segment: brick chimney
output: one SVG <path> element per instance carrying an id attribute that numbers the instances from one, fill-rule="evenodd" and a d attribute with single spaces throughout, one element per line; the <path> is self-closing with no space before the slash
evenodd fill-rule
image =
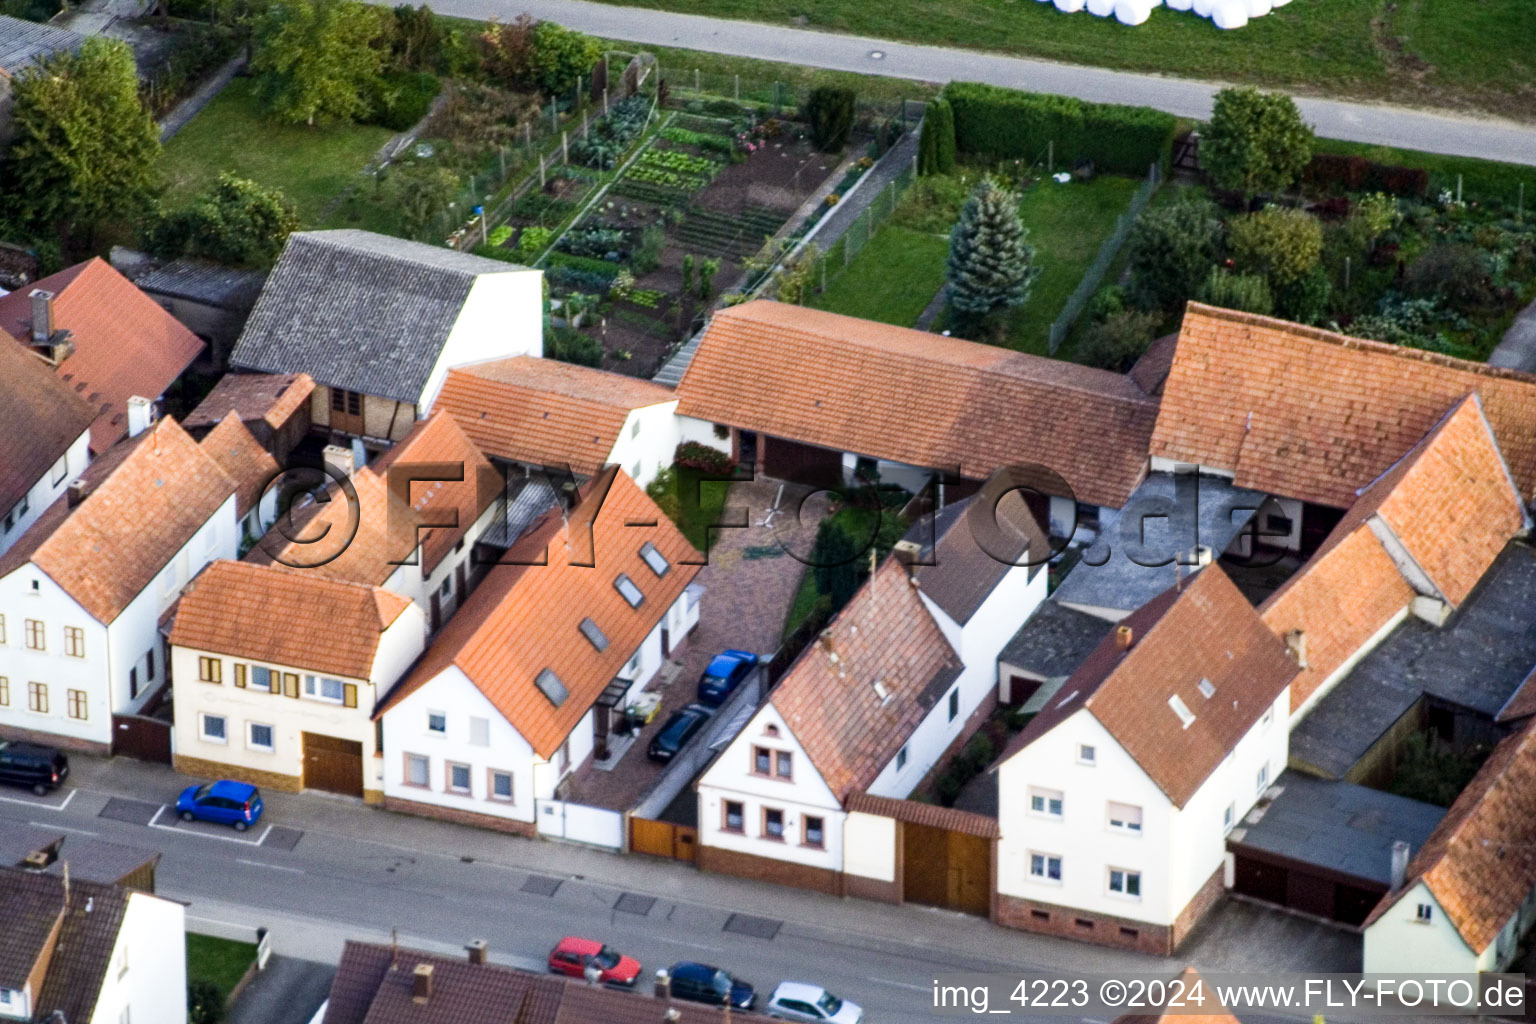
<path id="1" fill-rule="evenodd" d="M 483 965 L 487 962 L 488 944 L 485 939 L 476 939 L 469 942 L 465 948 L 467 952 L 468 962 L 475 965 Z"/>
<path id="2" fill-rule="evenodd" d="M 72 508 L 80 504 L 88 494 L 88 485 L 84 479 L 76 479 L 70 483 L 67 489 L 67 501 L 68 507 Z"/>
<path id="3" fill-rule="evenodd" d="M 432 995 L 434 966 L 424 963 L 416 965 L 413 972 L 413 989 L 412 994 L 413 1002 L 420 1004 L 426 1003 Z"/>
<path id="4" fill-rule="evenodd" d="M 1127 651 L 1133 646 L 1134 640 L 1134 635 L 1132 627 L 1123 624 L 1116 627 L 1116 645 L 1118 650 L 1122 651 Z"/>
<path id="5" fill-rule="evenodd" d="M 31 330 L 32 342 L 34 346 L 47 346 L 53 334 L 53 307 L 54 293 L 41 289 L 33 289 L 29 294 L 32 315 Z"/>

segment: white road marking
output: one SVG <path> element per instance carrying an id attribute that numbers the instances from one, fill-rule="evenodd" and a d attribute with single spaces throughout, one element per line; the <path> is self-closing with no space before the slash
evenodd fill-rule
<path id="1" fill-rule="evenodd" d="M 256 845 L 260 846 L 268 836 L 274 826 L 268 825 L 256 842 Z"/>
<path id="2" fill-rule="evenodd" d="M 260 845 L 261 839 L 252 840 L 191 830 L 171 825 L 155 824 L 161 812 L 157 810 L 156 817 L 149 822 L 149 827 L 176 832 L 184 835 L 235 843 L 239 845 L 254 846 Z M 261 838 L 266 838 L 264 833 Z M 162 805 L 161 811 L 165 809 Z"/>
<path id="3" fill-rule="evenodd" d="M 874 977 L 869 977 L 870 981 L 890 986 L 916 991 L 928 992 L 931 989 L 927 986 L 916 985 Z"/>
<path id="4" fill-rule="evenodd" d="M 237 858 L 235 862 L 268 870 L 273 870 L 301 875 L 306 873 L 301 869 L 292 867 L 271 864 L 254 860 L 241 858 Z"/>
<path id="5" fill-rule="evenodd" d="M 723 947 L 694 943 L 676 939 L 668 938 L 661 938 L 660 940 L 674 945 L 711 952 L 725 952 Z"/>
<path id="6" fill-rule="evenodd" d="M 211 924 L 223 927 L 242 929 L 249 929 L 254 926 L 243 922 L 233 922 L 187 914 L 184 918 L 188 921 L 196 921 L 205 924 Z"/>
<path id="7" fill-rule="evenodd" d="M 81 834 L 95 837 L 101 834 L 98 832 L 49 823 L 30 821 L 27 823 L 36 827 Z"/>
<path id="8" fill-rule="evenodd" d="M 161 815 L 165 809 L 165 805 L 161 804 L 157 809 L 154 815 L 148 825 L 151 827 L 155 827 Z"/>
<path id="9" fill-rule="evenodd" d="M 0 796 L 0 801 L 58 812 L 64 810 L 73 799 L 77 791 L 72 789 L 62 804 L 56 805 L 44 802 L 41 798 L 28 799 L 16 797 Z"/>

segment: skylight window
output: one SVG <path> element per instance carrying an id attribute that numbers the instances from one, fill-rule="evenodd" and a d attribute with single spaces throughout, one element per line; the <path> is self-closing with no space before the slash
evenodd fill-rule
<path id="1" fill-rule="evenodd" d="M 566 686 L 552 670 L 546 668 L 539 672 L 535 680 L 535 685 L 544 696 L 557 708 L 563 704 L 568 696 L 568 690 Z"/>
<path id="2" fill-rule="evenodd" d="M 665 576 L 671 565 L 665 557 L 651 542 L 647 541 L 641 547 L 639 553 L 651 570 L 659 577 Z"/>
<path id="3" fill-rule="evenodd" d="M 1208 678 L 1202 678 L 1198 684 L 1198 688 L 1201 695 L 1207 699 L 1212 698 L 1217 690 Z"/>
<path id="4" fill-rule="evenodd" d="M 598 652 L 602 652 L 607 649 L 609 642 L 606 636 L 592 619 L 588 617 L 583 619 L 579 625 L 580 631 Z"/>
<path id="5" fill-rule="evenodd" d="M 873 682 L 873 689 L 883 704 L 890 699 L 890 694 L 882 679 L 877 678 Z"/>
<path id="6" fill-rule="evenodd" d="M 615 586 L 632 608 L 638 608 L 644 600 L 644 595 L 635 583 L 625 574 L 620 574 L 614 581 Z"/>
<path id="7" fill-rule="evenodd" d="M 1179 696 L 1176 694 L 1169 697 L 1168 704 L 1177 715 L 1182 723 L 1183 728 L 1187 729 L 1195 720 L 1195 716 Z"/>

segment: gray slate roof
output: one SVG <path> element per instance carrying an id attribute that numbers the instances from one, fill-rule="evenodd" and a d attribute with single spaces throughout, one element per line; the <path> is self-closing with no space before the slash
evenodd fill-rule
<path id="1" fill-rule="evenodd" d="M 70 836 L 56 830 L 6 822 L 0 824 L 0 867 L 20 867 L 25 858 L 37 852 L 51 850 L 58 855 L 46 868 L 47 874 L 62 875 L 64 865 L 68 862 L 71 880 L 115 884 L 147 864 L 156 862 L 160 856 L 158 852 L 118 844 L 82 836 Z"/>
<path id="2" fill-rule="evenodd" d="M 190 259 L 179 258 L 136 278 L 134 283 L 144 292 L 184 299 L 224 309 L 247 310 L 253 306 L 262 289 L 267 274 L 257 270 L 232 268 Z"/>
<path id="3" fill-rule="evenodd" d="M 532 272 L 526 268 L 443 248 L 352 229 L 293 233 L 272 272 L 231 356 L 231 367 L 270 373 L 306 372 L 319 384 L 406 402 L 417 402 L 477 276 Z"/>
<path id="4" fill-rule="evenodd" d="M 1445 813 L 1443 808 L 1346 782 L 1316 779 L 1288 770 L 1276 782 L 1284 791 L 1268 805 L 1258 823 L 1248 823 L 1261 812 L 1255 811 L 1230 835 L 1230 845 L 1264 851 L 1389 887 L 1391 880 L 1391 852 L 1394 841 L 1407 841 L 1414 853 L 1422 846 Z"/>
<path id="5" fill-rule="evenodd" d="M 909 528 L 903 539 L 917 544 L 921 552 L 911 571 L 923 594 L 955 622 L 965 626 L 1017 563 L 1027 563 L 1027 576 L 1033 580 L 1049 558 L 1049 540 L 1019 494 L 1007 494 L 991 510 L 996 526 L 985 526 L 988 509 L 978 506 L 979 522 L 973 522 L 969 512 L 978 496 L 970 496 L 923 516 Z"/>
<path id="6" fill-rule="evenodd" d="M 49 25 L 31 22 L 0 14 L 0 70 L 14 76 L 27 69 L 37 66 L 44 59 L 58 52 L 78 50 L 85 38 L 77 33 Z"/>
<path id="7" fill-rule="evenodd" d="M 1018 631 L 1005 645 L 999 655 L 998 661 L 1038 675 L 1046 680 L 1071 675 L 1114 626 L 1108 620 L 1067 607 L 1050 598 L 1042 603 Z"/>
<path id="8" fill-rule="evenodd" d="M 1154 473 L 1147 476 L 1118 513 L 1102 512 L 1100 536 L 1086 551 L 1053 595 L 1056 600 L 1072 605 L 1112 609 L 1128 614 L 1171 587 L 1175 581 L 1175 564 L 1169 560 L 1180 552 L 1187 562 L 1198 543 L 1218 559 L 1255 514 L 1266 495 L 1237 487 L 1221 477 Z M 1187 576 L 1194 566 L 1186 565 L 1182 571 Z"/>
<path id="9" fill-rule="evenodd" d="M 1427 694 L 1493 718 L 1536 665 L 1536 555 L 1523 544 L 1511 542 L 1447 625 L 1437 628 L 1411 615 L 1374 649 L 1293 729 L 1290 739 L 1291 763 L 1331 778 L 1342 778 L 1395 721 Z"/>

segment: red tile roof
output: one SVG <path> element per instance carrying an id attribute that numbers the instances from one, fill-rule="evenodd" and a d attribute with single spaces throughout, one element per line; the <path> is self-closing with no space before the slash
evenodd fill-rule
<path id="1" fill-rule="evenodd" d="M 235 492 L 235 483 L 214 460 L 171 419 L 161 419 L 143 434 L 119 445 L 92 464 L 81 478 L 88 493 L 84 500 L 71 509 L 68 497 L 61 497 L 0 559 L 0 578 L 30 560 L 101 623 L 110 623 L 158 575 L 167 563 Z"/>
<path id="2" fill-rule="evenodd" d="M 587 476 L 596 475 L 609 458 L 630 410 L 677 400 L 672 389 L 637 378 L 530 356 L 520 356 L 451 370 L 432 408 L 448 411 L 480 449 L 493 456 L 511 461 L 550 466 L 569 464 L 572 472 Z"/>
<path id="3" fill-rule="evenodd" d="M 281 428 L 295 412 L 309 400 L 314 388 L 314 381 L 306 374 L 229 373 L 224 375 L 193 411 L 183 421 L 183 426 L 190 431 L 217 423 L 233 410 L 243 422 L 262 421 L 275 430 Z"/>
<path id="4" fill-rule="evenodd" d="M 235 483 L 237 488 L 236 516 L 242 519 L 257 502 L 268 485 L 276 479 L 279 469 L 277 462 L 257 441 L 232 409 L 200 442 L 201 447 L 219 464 Z"/>
<path id="5" fill-rule="evenodd" d="M 887 817 L 897 820 L 992 839 L 1000 838 L 1000 828 L 997 819 L 982 814 L 910 800 L 874 796 L 866 792 L 854 792 L 845 799 L 845 808 L 850 812 L 858 812 Z"/>
<path id="6" fill-rule="evenodd" d="M 0 515 L 12 508 L 50 469 L 95 419 L 96 412 L 57 377 L 49 366 L 25 347 L 0 337 L 0 419 Z"/>
<path id="7" fill-rule="evenodd" d="M 1454 608 L 1464 601 L 1511 538 L 1525 530 L 1529 521 L 1476 394 L 1463 399 L 1414 447 L 1363 491 L 1309 562 L 1260 606 L 1264 620 L 1282 638 L 1298 630 L 1305 636 L 1306 662 L 1292 688 L 1292 708 L 1300 708 L 1327 680 L 1409 605 L 1419 590 L 1438 595 Z"/>
<path id="8" fill-rule="evenodd" d="M 1425 436 L 1448 411 L 1470 393 L 1477 392 L 1522 494 L 1536 493 L 1536 376 L 1288 323 L 1284 321 L 1191 303 L 1187 308 L 1150 446 L 1151 455 L 1235 472 L 1235 484 L 1339 508 L 1353 504 L 1357 490 L 1377 478 Z"/>
<path id="9" fill-rule="evenodd" d="M 701 556 L 637 485 L 615 466 L 583 487 L 581 501 L 566 519 L 555 509 L 518 541 L 451 619 L 410 675 L 384 700 L 376 714 L 382 714 L 451 666 L 457 666 L 488 698 L 542 758 L 550 758 L 698 572 Z M 569 692 L 558 708 L 535 687 L 535 678 L 545 669 L 552 670 Z M 660 578 L 643 560 L 639 549 L 649 540 L 671 565 Z M 619 574 L 626 574 L 644 595 L 639 608 L 631 607 L 614 585 Z M 578 628 L 584 618 L 591 618 L 609 641 L 600 653 Z"/>
<path id="10" fill-rule="evenodd" d="M 70 331 L 76 351 L 58 367 L 59 377 L 98 411 L 91 428 L 91 450 L 98 455 L 127 434 L 126 400 L 135 395 L 153 400 L 161 396 L 205 347 L 200 339 L 99 257 L 63 271 L 0 298 L 0 329 L 24 343 L 30 339 L 32 323 L 30 293 L 36 289 L 54 292 L 53 327 Z"/>
<path id="11" fill-rule="evenodd" d="M 326 579 L 379 586 L 416 555 L 418 518 L 412 508 L 390 492 L 384 480 L 367 466 L 357 469 L 349 479 L 355 502 L 338 483 L 331 483 L 325 491 L 326 501 L 316 501 L 278 521 L 244 559 L 254 564 L 276 564 L 296 572 L 311 573 Z"/>
<path id="12" fill-rule="evenodd" d="M 1467 945 L 1477 954 L 1488 948 L 1536 885 L 1536 724 L 1530 724 L 1502 740 L 1409 863 L 1405 886 L 1381 900 L 1363 925 L 1368 928 L 1419 882 L 1423 881 Z"/>
<path id="13" fill-rule="evenodd" d="M 1210 564 L 1179 588 L 1172 588 L 1128 616 L 1061 686 L 1056 697 L 1014 739 L 1003 756 L 1005 760 L 1081 709 L 1089 710 L 1176 806 L 1182 807 L 1274 702 L 1297 670 L 1282 644 L 1217 564 Z M 1170 703 L 1175 696 L 1194 717 L 1187 727 Z M 1130 629 L 1132 644 L 1127 651 L 1120 646 L 1120 630 Z M 1210 698 L 1199 689 L 1203 679 L 1215 686 Z"/>
<path id="14" fill-rule="evenodd" d="M 1124 375 L 990 346 L 759 299 L 715 314 L 678 389 L 679 413 L 823 447 L 930 468 L 945 468 L 979 480 L 1005 464 L 1030 463 L 1047 466 L 1063 477 L 1083 502 L 1120 508 L 1143 476 L 1158 403 Z"/>
<path id="15" fill-rule="evenodd" d="M 815 642 L 806 647 L 773 691 L 771 701 L 832 793 L 840 800 L 872 784 L 963 669 L 963 664 L 924 605 L 904 566 L 894 558 L 886 559 Z"/>
<path id="16" fill-rule="evenodd" d="M 368 681 L 382 634 L 410 605 L 410 600 L 377 587 L 331 581 L 314 576 L 221 559 L 209 565 L 182 594 L 170 638 L 172 645 Z"/>
<path id="17" fill-rule="evenodd" d="M 423 571 L 430 574 L 492 503 L 504 493 L 505 480 L 446 411 L 437 410 L 425 421 L 418 421 L 411 431 L 375 463 L 373 470 L 384 478 L 397 498 L 410 504 L 423 523 Z M 451 518 L 457 525 L 429 526 L 430 521 L 448 522 Z M 460 480 L 428 479 L 459 474 Z"/>

